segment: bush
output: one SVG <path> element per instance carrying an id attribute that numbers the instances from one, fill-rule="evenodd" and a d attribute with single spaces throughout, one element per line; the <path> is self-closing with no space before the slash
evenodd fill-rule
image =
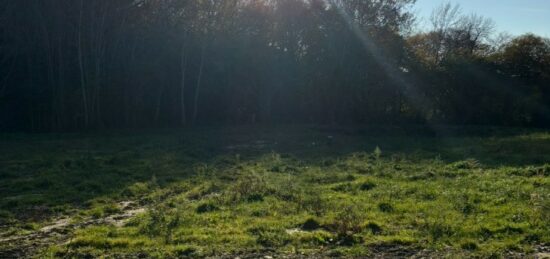
<path id="1" fill-rule="evenodd" d="M 14 216 L 13 214 L 9 212 L 4 210 L 0 210 L 0 225 L 4 225 L 7 224 L 12 223 L 16 220 L 14 220 Z"/>
<path id="2" fill-rule="evenodd" d="M 299 204 L 301 208 L 309 212 L 313 213 L 317 216 L 319 216 L 323 215 L 326 211 L 328 207 L 327 202 L 320 193 L 314 192 L 309 192 L 311 193 L 306 193 L 303 199 Z"/>
<path id="3" fill-rule="evenodd" d="M 189 257 L 196 257 L 198 256 L 198 252 L 197 248 L 189 246 L 176 246 L 173 250 L 172 252 L 175 256 L 176 258 Z"/>
<path id="4" fill-rule="evenodd" d="M 319 222 L 314 219 L 310 218 L 303 223 L 301 228 L 304 230 L 309 231 L 311 231 L 316 230 L 320 228 L 320 226 Z"/>
<path id="5" fill-rule="evenodd" d="M 440 238 L 448 237 L 452 236 L 454 233 L 454 231 L 452 227 L 448 225 L 443 223 L 436 222 L 434 223 L 426 224 L 425 227 L 433 241 L 436 241 L 442 239 Z"/>
<path id="6" fill-rule="evenodd" d="M 342 183 L 344 184 L 340 184 L 332 188 L 332 190 L 339 192 L 350 193 L 354 193 L 356 190 L 356 186 L 350 183 Z"/>
<path id="7" fill-rule="evenodd" d="M 325 231 L 314 231 L 312 232 L 308 232 L 300 234 L 297 241 L 301 244 L 306 244 L 319 245 L 323 246 L 324 245 L 329 245 L 333 243 L 335 239 L 333 234 L 329 232 Z"/>
<path id="8" fill-rule="evenodd" d="M 451 169 L 477 169 L 481 167 L 480 163 L 477 160 L 473 159 L 467 159 L 467 160 L 456 162 L 450 165 Z"/>
<path id="9" fill-rule="evenodd" d="M 150 187 L 148 183 L 137 183 L 127 187 L 122 191 L 121 195 L 124 197 L 139 197 L 144 195 L 150 192 Z"/>
<path id="10" fill-rule="evenodd" d="M 191 199 L 192 200 L 199 200 L 208 195 L 221 191 L 221 187 L 216 184 L 212 183 L 209 183 L 198 186 L 187 193 L 187 198 Z"/>
<path id="11" fill-rule="evenodd" d="M 467 250 L 477 250 L 478 246 L 475 242 L 470 241 L 466 241 L 468 242 L 465 242 L 461 244 L 461 248 Z"/>
<path id="12" fill-rule="evenodd" d="M 337 234 L 338 243 L 345 246 L 351 245 L 362 242 L 362 240 L 359 236 L 355 235 L 359 233 L 363 230 L 362 224 L 364 215 L 357 206 L 352 205 L 344 208 L 337 216 L 334 222 L 328 227 Z"/>
<path id="13" fill-rule="evenodd" d="M 373 155 L 374 159 L 378 161 L 379 160 L 380 160 L 382 153 L 382 151 L 379 146 L 376 146 L 376 147 L 373 152 Z"/>
<path id="14" fill-rule="evenodd" d="M 371 233 L 375 235 L 381 234 L 383 230 L 381 226 L 378 224 L 373 222 L 370 222 L 366 225 L 366 229 L 370 230 Z"/>
<path id="15" fill-rule="evenodd" d="M 531 166 L 524 169 L 521 169 L 513 171 L 512 172 L 513 175 L 522 176 L 526 176 L 531 177 L 538 176 L 545 177 L 550 176 L 550 164 L 544 164 L 546 165 L 535 167 Z"/>
<path id="16" fill-rule="evenodd" d="M 377 205 L 379 206 L 378 207 L 381 212 L 389 213 L 394 211 L 394 208 L 391 204 L 387 203 L 381 203 Z"/>
<path id="17" fill-rule="evenodd" d="M 373 189 L 377 186 L 376 185 L 374 182 L 368 181 L 363 182 L 360 186 L 360 190 L 364 191 L 368 191 Z"/>
<path id="18" fill-rule="evenodd" d="M 209 203 L 203 203 L 197 207 L 196 212 L 200 214 L 204 213 L 211 212 L 219 210 L 219 209 L 215 204 Z"/>
<path id="19" fill-rule="evenodd" d="M 263 201 L 263 197 L 267 194 L 268 187 L 264 179 L 259 175 L 255 173 L 247 173 L 240 176 L 236 183 L 229 189 L 231 201 L 235 202 L 244 201 L 254 202 L 257 201 Z"/>
<path id="20" fill-rule="evenodd" d="M 342 246 L 352 246 L 363 242 L 363 238 L 360 236 L 353 234 L 348 234 L 344 235 L 340 235 L 339 238 L 338 244 Z"/>
<path id="21" fill-rule="evenodd" d="M 345 182 L 351 182 L 356 180 L 356 177 L 352 174 L 327 173 L 322 171 L 318 172 L 312 173 L 308 175 L 308 182 L 316 184 L 331 184 Z"/>
<path id="22" fill-rule="evenodd" d="M 163 237 L 166 244 L 171 243 L 174 230 L 179 226 L 180 222 L 180 214 L 178 210 L 172 209 L 162 206 L 158 206 L 151 209 L 147 215 L 146 221 L 144 223 L 139 229 L 140 233 L 146 234 L 150 237 Z"/>
<path id="23" fill-rule="evenodd" d="M 252 235 L 256 236 L 256 242 L 260 245 L 264 247 L 270 247 L 274 248 L 283 246 L 291 242 L 291 238 L 284 230 L 267 228 L 268 227 L 258 227 L 248 230 Z"/>
<path id="24" fill-rule="evenodd" d="M 90 210 L 89 214 L 95 218 L 99 218 L 103 217 L 117 213 L 121 212 L 120 208 L 115 204 L 104 204 L 106 205 L 102 205 L 95 207 L 91 210 Z"/>

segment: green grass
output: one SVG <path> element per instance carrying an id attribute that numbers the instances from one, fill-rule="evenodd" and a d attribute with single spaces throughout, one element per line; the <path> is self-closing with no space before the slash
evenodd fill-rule
<path id="1" fill-rule="evenodd" d="M 376 128 L 359 130 L 288 127 L 275 129 L 243 128 L 81 135 L 3 135 L 0 147 L 0 224 L 2 231 L 14 234 L 31 232 L 59 215 L 71 215 L 76 219 L 90 217 L 100 218 L 118 212 L 117 201 L 135 200 L 148 208 L 148 212 L 132 219 L 123 227 L 97 225 L 78 230 L 68 244 L 51 246 L 41 251 L 44 257 L 78 257 L 90 255 L 169 257 L 268 254 L 296 254 L 334 256 L 366 256 L 392 248 L 408 251 L 428 250 L 434 256 L 460 257 L 464 256 L 499 257 L 509 252 L 533 254 L 538 246 L 550 244 L 550 133 L 516 129 L 444 128 L 407 130 Z"/>

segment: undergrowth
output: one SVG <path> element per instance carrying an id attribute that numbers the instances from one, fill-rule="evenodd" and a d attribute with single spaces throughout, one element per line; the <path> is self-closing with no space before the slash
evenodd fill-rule
<path id="1" fill-rule="evenodd" d="M 241 149 L 228 149 L 222 144 L 232 141 L 219 139 L 207 140 L 209 136 L 222 136 L 219 131 L 202 133 L 185 132 L 185 145 L 175 140 L 183 137 L 169 134 L 133 136 L 110 136 L 86 142 L 90 137 L 76 136 L 55 141 L 39 138 L 33 142 L 19 141 L 10 154 L 2 158 L 0 214 L 0 226 L 4 235 L 30 232 L 61 215 L 101 218 L 120 212 L 118 201 L 133 201 L 147 208 L 147 212 L 132 219 L 122 227 L 96 225 L 77 230 L 74 237 L 66 245 L 53 245 L 42 251 L 42 256 L 61 257 L 102 256 L 193 257 L 235 255 L 262 253 L 340 256 L 368 256 L 381 247 L 400 247 L 417 251 L 428 250 L 434 253 L 488 257 L 498 257 L 510 252 L 529 254 L 550 243 L 550 163 L 550 136 L 538 132 L 529 139 L 523 136 L 491 138 L 376 137 L 331 134 L 332 141 L 323 144 L 324 133 L 315 131 L 305 134 L 287 131 L 284 138 L 274 133 L 240 134 L 225 136 L 239 143 L 251 143 L 260 138 L 269 146 L 256 147 L 251 144 Z M 528 150 L 529 141 L 536 141 L 536 150 Z M 82 142 L 88 143 L 88 149 L 82 150 Z M 514 148 L 524 153 L 513 153 Z"/>

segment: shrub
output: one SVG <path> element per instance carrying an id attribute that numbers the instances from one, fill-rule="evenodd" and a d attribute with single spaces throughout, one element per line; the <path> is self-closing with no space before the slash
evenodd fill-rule
<path id="1" fill-rule="evenodd" d="M 270 191 L 280 199 L 284 201 L 291 201 L 300 204 L 303 202 L 304 196 L 304 187 L 297 183 L 296 179 L 288 177 L 284 177 L 284 179 L 275 183 L 273 190 Z"/>
<path id="2" fill-rule="evenodd" d="M 374 155 L 375 160 L 380 160 L 382 153 L 382 151 L 379 146 L 376 146 L 376 147 L 373 152 L 373 157 Z"/>
<path id="3" fill-rule="evenodd" d="M 340 235 L 339 238 L 338 244 L 344 246 L 352 246 L 363 242 L 363 238 L 360 236 L 353 234 L 348 234 L 344 235 Z"/>
<path id="4" fill-rule="evenodd" d="M 166 207 L 162 206 L 156 206 L 148 212 L 146 220 L 143 225 L 139 228 L 139 232 L 147 235 L 150 237 L 163 237 L 166 244 L 171 243 L 172 239 L 173 231 L 177 228 L 180 223 L 180 214 L 178 210 L 170 209 Z"/>
<path id="5" fill-rule="evenodd" d="M 347 175 L 335 173 L 317 172 L 316 174 L 312 174 L 308 176 L 308 181 L 312 183 L 321 184 L 330 184 L 344 182 L 350 182 L 356 180 L 355 176 L 351 174 L 345 174 Z"/>
<path id="6" fill-rule="evenodd" d="M 268 187 L 264 179 L 259 175 L 255 173 L 247 173 L 240 176 L 236 183 L 229 189 L 231 201 L 235 202 L 244 201 L 248 201 L 252 202 L 257 201 L 263 201 L 263 196 L 265 196 L 268 190 Z"/>
<path id="7" fill-rule="evenodd" d="M 451 236 L 455 233 L 454 232 L 453 228 L 449 225 L 439 222 L 433 222 L 435 223 L 431 223 L 424 225 L 433 241 L 436 241 L 441 239 L 442 238 Z"/>
<path id="8" fill-rule="evenodd" d="M 546 165 L 535 167 L 531 166 L 524 169 L 515 170 L 511 172 L 511 174 L 519 176 L 526 176 L 531 177 L 538 176 L 545 177 L 550 176 L 550 164 L 544 164 Z"/>
<path id="9" fill-rule="evenodd" d="M 369 222 L 366 226 L 366 229 L 370 230 L 372 234 L 376 235 L 381 234 L 383 229 L 382 228 L 379 224 L 373 222 Z"/>
<path id="10" fill-rule="evenodd" d="M 356 235 L 362 231 L 362 224 L 364 215 L 357 206 L 352 205 L 348 206 L 341 210 L 334 222 L 328 227 L 337 234 L 338 242 L 339 244 L 349 246 L 363 241 L 362 239 Z"/>
<path id="11" fill-rule="evenodd" d="M 196 212 L 200 214 L 203 213 L 211 212 L 219 210 L 219 209 L 215 204 L 209 203 L 203 203 L 197 207 Z"/>
<path id="12" fill-rule="evenodd" d="M 13 214 L 9 212 L 4 210 L 0 210 L 0 225 L 6 225 L 15 221 L 14 219 L 14 215 Z"/>
<path id="13" fill-rule="evenodd" d="M 480 162 L 474 159 L 467 159 L 467 160 L 456 162 L 450 165 L 451 169 L 477 169 L 481 167 Z"/>
<path id="14" fill-rule="evenodd" d="M 219 185 L 212 183 L 209 183 L 198 186 L 187 193 L 187 198 L 188 198 L 192 200 L 198 200 L 204 197 L 214 193 L 219 192 L 221 191 L 221 187 Z"/>
<path id="15" fill-rule="evenodd" d="M 461 244 L 461 248 L 467 250 L 477 250 L 478 246 L 475 242 L 471 241 L 466 241 L 468 242 L 465 242 Z"/>
<path id="16" fill-rule="evenodd" d="M 322 215 L 326 212 L 327 208 L 328 207 L 327 202 L 320 193 L 312 192 L 308 193 L 306 193 L 303 199 L 300 203 L 300 207 L 305 210 L 309 212 L 313 213 L 317 216 L 321 216 Z"/>
<path id="17" fill-rule="evenodd" d="M 321 231 L 316 231 L 303 233 L 298 236 L 298 240 L 299 244 L 303 244 L 324 245 L 328 245 L 334 242 L 334 235 L 329 232 L 320 230 Z"/>
<path id="18" fill-rule="evenodd" d="M 420 198 L 423 200 L 429 201 L 433 201 L 436 200 L 438 195 L 437 192 L 436 192 L 432 190 L 427 190 L 419 194 Z"/>
<path id="19" fill-rule="evenodd" d="M 278 229 L 274 229 L 260 226 L 255 228 L 250 229 L 249 231 L 252 235 L 256 236 L 256 242 L 260 245 L 266 247 L 280 247 L 290 243 L 291 239 L 289 235 L 283 230 Z"/>
<path id="20" fill-rule="evenodd" d="M 106 205 L 102 205 L 95 207 L 91 210 L 90 210 L 89 214 L 95 218 L 100 218 L 105 216 L 110 215 L 117 213 L 121 211 L 119 207 L 115 204 L 104 204 Z"/>
<path id="21" fill-rule="evenodd" d="M 190 246 L 183 246 L 179 245 L 181 246 L 176 246 L 172 251 L 173 255 L 177 258 L 197 257 L 198 255 L 198 249 L 194 247 Z"/>
<path id="22" fill-rule="evenodd" d="M 146 194 L 150 191 L 150 187 L 148 183 L 137 183 L 127 187 L 122 191 L 121 195 L 125 197 L 138 197 L 142 196 Z"/>
<path id="23" fill-rule="evenodd" d="M 376 185 L 374 182 L 368 181 L 363 182 L 360 186 L 360 190 L 364 191 L 368 191 L 373 189 L 377 186 Z"/>
<path id="24" fill-rule="evenodd" d="M 356 186 L 350 183 L 342 183 L 344 184 L 340 184 L 332 188 L 332 190 L 339 192 L 350 193 L 354 193 L 356 190 Z"/>
<path id="25" fill-rule="evenodd" d="M 379 206 L 378 207 L 381 212 L 389 213 L 394 211 L 394 208 L 391 204 L 387 203 L 381 203 L 377 205 Z"/>
<path id="26" fill-rule="evenodd" d="M 303 223 L 301 228 L 304 230 L 309 231 L 311 231 L 316 230 L 320 228 L 320 225 L 318 221 L 314 219 L 310 218 Z"/>

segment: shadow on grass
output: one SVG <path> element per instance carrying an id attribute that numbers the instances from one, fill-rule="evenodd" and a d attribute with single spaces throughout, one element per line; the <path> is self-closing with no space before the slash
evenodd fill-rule
<path id="1" fill-rule="evenodd" d="M 550 161 L 550 136 L 547 132 L 532 130 L 488 128 L 416 127 L 328 127 L 296 126 L 283 128 L 261 127 L 235 127 L 133 132 L 115 132 L 91 134 L 11 134 L 0 136 L 0 225 L 8 225 L 10 218 L 39 221 L 57 214 L 67 213 L 76 208 L 91 208 L 100 199 L 135 199 L 154 188 L 172 183 L 199 174 L 211 164 L 225 163 L 227 157 L 245 160 L 254 159 L 269 153 L 279 153 L 307 163 L 321 163 L 329 159 L 337 159 L 356 152 L 371 152 L 379 146 L 385 158 L 400 156 L 412 161 L 419 160 L 441 159 L 446 162 L 474 159 L 488 167 L 541 165 Z"/>

